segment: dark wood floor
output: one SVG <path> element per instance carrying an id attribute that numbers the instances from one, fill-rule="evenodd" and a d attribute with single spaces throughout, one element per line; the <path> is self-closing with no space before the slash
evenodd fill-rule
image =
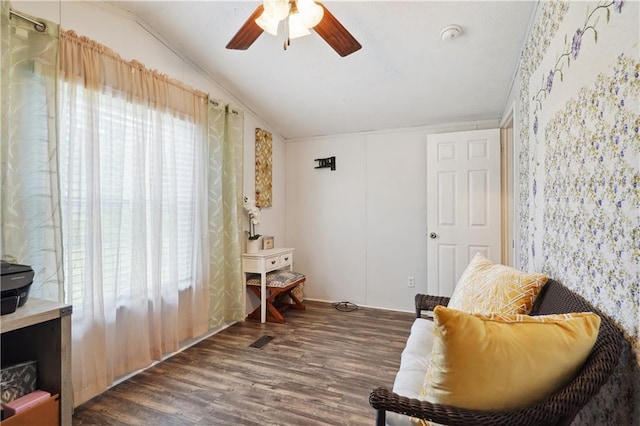
<path id="1" fill-rule="evenodd" d="M 327 303 L 306 301 L 307 311 L 287 311 L 285 324 L 246 322 L 236 324 L 196 345 L 113 388 L 76 409 L 73 418 L 73 425 L 370 425 L 374 423 L 374 410 L 367 404 L 370 390 L 378 386 L 391 387 L 399 364 L 399 358 L 413 321 L 413 314 L 362 308 L 353 312 L 340 312 Z M 273 340 L 260 349 L 248 346 L 263 335 L 275 336 Z"/>

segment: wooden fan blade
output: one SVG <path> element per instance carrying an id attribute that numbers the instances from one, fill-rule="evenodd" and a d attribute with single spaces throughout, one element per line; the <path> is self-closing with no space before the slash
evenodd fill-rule
<path id="1" fill-rule="evenodd" d="M 262 13 L 264 9 L 263 5 L 261 3 L 240 29 L 229 42 L 226 46 L 227 49 L 244 50 L 248 49 L 263 32 L 262 28 L 257 25 L 255 21 Z"/>
<path id="2" fill-rule="evenodd" d="M 340 56 L 344 57 L 358 50 L 362 47 L 359 43 L 323 4 L 317 2 L 324 10 L 324 15 L 321 21 L 313 28 L 317 34 L 321 36 Z"/>

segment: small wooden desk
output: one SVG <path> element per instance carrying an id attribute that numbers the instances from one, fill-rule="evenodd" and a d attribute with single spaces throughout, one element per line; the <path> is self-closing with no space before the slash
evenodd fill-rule
<path id="1" fill-rule="evenodd" d="M 256 253 L 246 253 L 242 255 L 242 267 L 244 278 L 244 284 L 246 289 L 248 273 L 257 273 L 261 275 L 261 312 L 260 319 L 261 323 L 266 323 L 266 273 L 274 270 L 286 268 L 292 271 L 293 263 L 293 248 L 273 248 L 275 249 L 260 250 Z"/>

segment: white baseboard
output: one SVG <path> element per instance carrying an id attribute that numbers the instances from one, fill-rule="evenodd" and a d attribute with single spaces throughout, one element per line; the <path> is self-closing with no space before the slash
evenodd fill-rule
<path id="1" fill-rule="evenodd" d="M 359 307 L 375 309 L 394 312 L 412 313 L 416 313 L 415 312 L 414 310 L 408 310 L 394 309 L 382 307 L 367 305 L 363 305 L 357 304 L 353 302 L 349 302 L 349 303 L 353 303 L 357 305 Z M 342 303 L 347 301 L 331 301 L 320 299 L 311 298 L 305 297 L 304 300 L 315 301 L 313 302 L 331 303 L 329 304 L 338 303 Z"/>

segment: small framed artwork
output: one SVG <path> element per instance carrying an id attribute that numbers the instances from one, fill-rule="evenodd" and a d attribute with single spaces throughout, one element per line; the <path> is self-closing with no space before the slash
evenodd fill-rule
<path id="1" fill-rule="evenodd" d="M 274 237 L 272 236 L 264 236 L 263 239 L 263 250 L 275 248 L 274 247 Z"/>
<path id="2" fill-rule="evenodd" d="M 268 131 L 257 128 L 255 130 L 255 185 L 256 207 L 272 207 L 272 134 Z"/>

